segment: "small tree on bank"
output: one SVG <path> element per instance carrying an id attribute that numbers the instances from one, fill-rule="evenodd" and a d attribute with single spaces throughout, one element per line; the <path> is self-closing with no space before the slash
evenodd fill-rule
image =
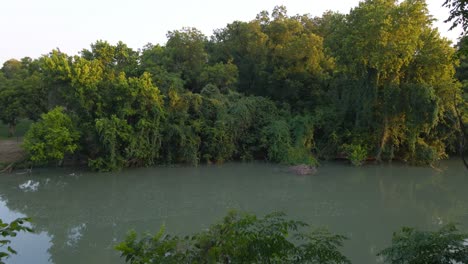
<path id="1" fill-rule="evenodd" d="M 23 146 L 28 154 L 30 160 L 35 163 L 42 163 L 54 161 L 62 162 L 66 154 L 72 154 L 78 147 L 77 142 L 79 138 L 79 134 L 74 127 L 70 117 L 65 113 L 63 107 L 57 107 L 47 113 L 41 115 L 41 119 L 36 123 L 32 124 L 30 129 L 25 136 L 25 138 Z"/>

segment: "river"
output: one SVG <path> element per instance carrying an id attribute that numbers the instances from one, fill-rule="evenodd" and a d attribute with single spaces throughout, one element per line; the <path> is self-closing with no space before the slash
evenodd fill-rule
<path id="1" fill-rule="evenodd" d="M 37 169 L 31 174 L 0 174 L 0 218 L 9 221 L 25 215 L 33 218 L 36 234 L 22 234 L 15 238 L 12 245 L 20 253 L 8 259 L 7 263 L 17 264 L 32 263 L 38 264 L 47 263 L 65 264 L 84 263 L 124 263 L 113 248 L 117 242 L 123 239 L 128 230 L 156 233 L 163 223 L 168 233 L 180 235 L 200 231 L 221 218 L 232 208 L 262 215 L 275 211 L 285 212 L 288 218 L 304 221 L 315 227 L 328 227 L 332 232 L 348 236 L 343 252 L 353 263 L 364 264 L 380 263 L 380 259 L 374 255 L 390 243 L 392 233 L 403 226 L 433 229 L 450 222 L 460 223 L 459 229 L 468 230 L 468 175 L 460 160 L 449 160 L 441 163 L 439 170 L 423 167 L 411 167 L 399 164 L 373 165 L 356 168 L 340 163 L 324 163 L 315 176 L 298 176 L 286 173 L 283 166 L 261 163 L 232 163 L 221 165 L 189 167 L 131 169 L 116 173 L 100 173 L 82 172 L 71 169 Z"/>

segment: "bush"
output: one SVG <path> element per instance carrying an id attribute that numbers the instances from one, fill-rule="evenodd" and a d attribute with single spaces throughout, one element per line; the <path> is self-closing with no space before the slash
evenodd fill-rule
<path id="1" fill-rule="evenodd" d="M 343 145 L 344 152 L 345 152 L 348 158 L 354 166 L 361 166 L 366 159 L 368 154 L 367 151 L 366 147 L 356 144 L 347 144 Z"/>
<path id="2" fill-rule="evenodd" d="M 458 232 L 456 226 L 452 225 L 447 225 L 436 231 L 419 231 L 412 228 L 404 227 L 401 231 L 394 233 L 391 246 L 381 251 L 378 255 L 383 257 L 386 263 L 395 264 L 441 264 L 468 263 L 468 234 L 463 234 Z"/>
<path id="3" fill-rule="evenodd" d="M 30 130 L 26 133 L 23 146 L 28 154 L 31 161 L 41 163 L 52 161 L 62 161 L 67 153 L 72 154 L 78 147 L 77 142 L 79 138 L 79 134 L 74 127 L 70 117 L 64 112 L 64 108 L 60 107 L 57 107 L 47 113 L 41 115 L 41 119 L 36 123 L 32 124 Z"/>
<path id="4" fill-rule="evenodd" d="M 319 165 L 317 160 L 312 154 L 309 150 L 304 147 L 290 147 L 287 152 L 287 156 L 284 162 L 285 164 L 290 165 L 298 165 L 303 164 L 311 166 L 315 166 Z"/>
<path id="5" fill-rule="evenodd" d="M 136 264 L 145 263 L 323 263 L 327 264 L 340 263 L 350 263 L 350 261 L 339 252 L 338 248 L 342 246 L 343 236 L 331 234 L 324 230 L 316 230 L 308 234 L 302 233 L 298 230 L 307 225 L 303 222 L 284 219 L 284 215 L 280 213 L 274 213 L 259 219 L 253 215 L 231 212 L 219 223 L 211 226 L 208 230 L 190 237 L 181 238 L 164 235 L 163 227 L 155 236 L 147 235 L 138 241 L 135 231 L 130 233 L 125 240 L 116 247 L 128 263 Z"/>
<path id="6" fill-rule="evenodd" d="M 286 161 L 288 154 L 288 150 L 291 146 L 291 139 L 288 122 L 282 120 L 272 121 L 268 126 L 265 126 L 262 130 L 261 140 L 265 149 L 266 149 L 268 160 L 275 162 L 282 162 Z"/>
<path id="7" fill-rule="evenodd" d="M 417 165 L 432 165 L 439 160 L 443 158 L 446 158 L 445 151 L 443 143 L 439 142 L 435 142 L 431 144 L 426 143 L 423 139 L 419 138 L 415 145 L 415 150 L 413 154 L 413 158 L 411 159 L 411 163 Z"/>

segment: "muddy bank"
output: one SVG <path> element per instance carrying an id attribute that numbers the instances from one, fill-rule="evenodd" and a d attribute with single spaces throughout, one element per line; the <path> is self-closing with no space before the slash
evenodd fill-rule
<path id="1" fill-rule="evenodd" d="M 22 138 L 16 138 L 12 139 L 0 139 L 0 168 L 2 167 L 1 163 L 5 166 L 12 163 L 17 162 L 19 162 L 23 160 L 25 156 L 25 152 L 24 151 L 21 147 L 22 142 Z"/>

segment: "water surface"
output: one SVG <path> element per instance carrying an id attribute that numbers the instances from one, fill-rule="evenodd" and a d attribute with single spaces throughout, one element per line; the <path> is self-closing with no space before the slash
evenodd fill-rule
<path id="1" fill-rule="evenodd" d="M 326 226 L 333 232 L 348 236 L 343 252 L 355 263 L 364 264 L 381 262 L 375 255 L 382 248 L 389 245 L 392 233 L 402 226 L 412 226 L 430 230 L 449 222 L 459 222 L 463 230 L 468 230 L 468 174 L 459 160 L 450 160 L 442 163 L 439 170 L 421 167 L 410 167 L 398 164 L 355 168 L 344 164 L 332 163 L 324 164 L 315 176 L 297 176 L 286 173 L 283 167 L 264 163 L 236 163 L 214 166 L 132 169 L 117 173 L 102 174 L 76 171 L 69 169 L 35 170 L 32 175 L 22 174 L 0 175 L 0 217 L 8 221 L 26 215 L 33 218 L 36 234 L 24 234 L 14 239 L 13 247 L 19 251 L 18 255 L 8 259 L 7 263 L 68 263 L 124 263 L 113 248 L 117 242 L 123 239 L 128 230 L 133 229 L 139 232 L 156 232 L 163 223 L 168 233 L 176 234 L 192 233 L 206 228 L 226 214 L 232 208 L 262 215 L 274 211 L 283 211 L 291 218 L 304 221 L 316 227 Z"/>

